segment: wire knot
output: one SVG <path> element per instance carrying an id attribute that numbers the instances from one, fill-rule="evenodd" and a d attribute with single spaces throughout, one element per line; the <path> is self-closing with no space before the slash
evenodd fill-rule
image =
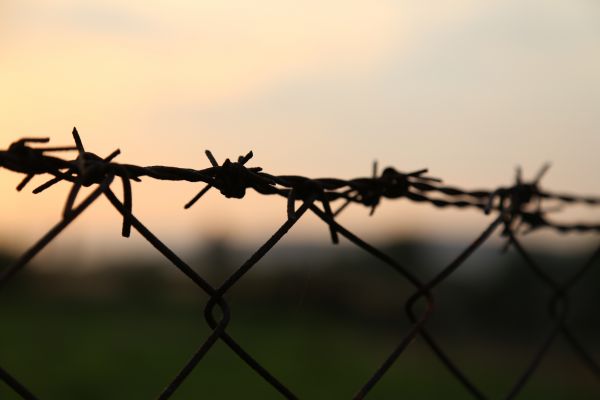
<path id="1" fill-rule="evenodd" d="M 378 167 L 377 162 L 373 162 L 373 168 L 372 177 L 355 179 L 348 183 L 351 188 L 348 192 L 347 202 L 335 213 L 338 214 L 351 202 L 356 202 L 371 208 L 370 215 L 374 214 L 375 210 L 383 197 L 394 199 L 403 197 L 407 197 L 411 195 L 410 189 L 414 184 L 428 182 L 440 182 L 440 179 L 423 176 L 428 170 L 423 169 L 409 173 L 402 173 L 390 167 L 384 169 L 381 175 L 378 177 Z"/>
<path id="2" fill-rule="evenodd" d="M 230 159 L 226 159 L 222 166 L 218 167 L 215 172 L 213 186 L 217 188 L 226 198 L 235 198 L 240 199 L 244 197 L 246 193 L 246 189 L 251 186 L 248 177 L 249 177 L 247 169 L 244 165 L 238 162 L 231 162 Z"/>
<path id="3" fill-rule="evenodd" d="M 104 181 L 109 172 L 110 162 L 91 152 L 85 152 L 80 154 L 74 162 L 75 165 L 80 167 L 78 172 L 77 177 L 82 186 L 88 187 L 94 184 L 98 184 Z M 73 169 L 77 172 L 77 167 Z"/>

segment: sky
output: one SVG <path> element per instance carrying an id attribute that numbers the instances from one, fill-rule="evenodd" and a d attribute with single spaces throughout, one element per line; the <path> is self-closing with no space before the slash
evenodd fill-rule
<path id="1" fill-rule="evenodd" d="M 51 137 L 53 145 L 71 144 L 71 127 L 78 127 L 87 149 L 103 156 L 120 148 L 119 162 L 201 168 L 210 166 L 203 150 L 211 149 L 219 161 L 254 150 L 251 166 L 262 166 L 268 173 L 347 178 L 369 175 L 373 160 L 406 172 L 424 168 L 450 185 L 489 189 L 513 183 L 515 166 L 522 165 L 526 176 L 533 176 L 545 161 L 553 164 L 542 185 L 547 190 L 600 195 L 599 175 L 600 121 L 600 3 L 590 0 L 390 1 L 292 1 L 284 0 L 230 1 L 2 0 L 0 6 L 0 149 L 23 136 Z M 242 200 L 225 200 L 215 190 L 193 209 L 184 211 L 182 207 L 200 188 L 197 184 L 146 182 L 134 185 L 134 211 L 148 226 L 177 250 L 201 245 L 207 238 L 222 237 L 250 244 L 263 242 L 285 219 L 285 201 L 251 195 Z M 382 240 L 396 235 L 467 240 L 483 229 L 489 219 L 473 211 L 438 211 L 429 206 L 386 201 L 372 218 L 365 209 L 351 210 L 339 220 L 367 239 Z M 0 237 L 6 247 L 22 250 L 58 220 L 69 186 L 58 186 L 39 196 L 13 190 L 22 177 L 0 169 L 1 202 Z M 105 201 L 101 201 L 65 232 L 49 252 L 75 245 L 84 255 L 104 255 L 144 244 L 137 238 L 119 240 L 120 221 Z M 326 241 L 328 229 L 309 217 L 292 231 L 287 241 Z M 600 213 L 581 207 L 568 214 L 571 219 L 600 222 Z M 572 240 L 542 235 L 544 239 L 571 245 Z"/>

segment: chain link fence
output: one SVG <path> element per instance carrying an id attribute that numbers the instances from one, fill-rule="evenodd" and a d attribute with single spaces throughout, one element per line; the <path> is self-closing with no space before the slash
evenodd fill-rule
<path id="1" fill-rule="evenodd" d="M 36 175 L 50 175 L 51 179 L 32 190 L 37 194 L 59 183 L 69 183 L 71 187 L 60 221 L 13 263 L 0 269 L 0 290 L 41 251 L 100 197 L 105 197 L 123 218 L 122 235 L 127 238 L 133 229 L 209 297 L 204 309 L 204 319 L 212 331 L 159 395 L 159 399 L 170 399 L 195 368 L 220 340 L 260 377 L 284 398 L 294 399 L 299 397 L 277 377 L 277 371 L 268 370 L 233 337 L 228 331 L 231 315 L 227 294 L 287 233 L 307 212 L 316 215 L 329 229 L 332 242 L 337 244 L 341 237 L 387 265 L 415 289 L 405 304 L 406 315 L 411 325 L 397 344 L 357 389 L 354 398 L 364 399 L 418 337 L 425 342 L 439 361 L 464 388 L 465 398 L 488 399 L 479 386 L 444 349 L 427 323 L 435 311 L 435 289 L 441 287 L 492 235 L 499 234 L 506 240 L 505 249 L 512 248 L 539 281 L 549 289 L 548 312 L 553 322 L 524 370 L 519 372 L 505 398 L 512 399 L 519 395 L 559 337 L 566 341 L 579 361 L 600 380 L 600 364 L 568 323 L 569 297 L 574 287 L 599 263 L 600 247 L 596 249 L 582 265 L 570 267 L 569 279 L 559 281 L 545 270 L 523 245 L 520 236 L 524 233 L 546 229 L 566 233 L 600 232 L 600 225 L 556 223 L 549 218 L 545 204 L 549 200 L 564 205 L 578 203 L 595 206 L 600 204 L 599 198 L 559 194 L 542 190 L 539 184 L 548 167 L 544 167 L 532 181 L 523 181 L 519 170 L 513 186 L 474 191 L 444 185 L 441 180 L 428 176 L 426 169 L 404 173 L 388 167 L 380 173 L 375 163 L 371 177 L 351 179 L 313 179 L 301 176 L 280 176 L 267 173 L 260 168 L 246 166 L 253 156 L 252 151 L 232 162 L 228 159 L 220 165 L 209 151 L 205 152 L 212 167 L 201 170 L 163 166 L 143 167 L 115 162 L 119 149 L 105 157 L 86 151 L 78 133 L 73 129 L 75 146 L 59 147 L 44 147 L 49 138 L 24 138 L 14 143 L 5 151 L 0 151 L 0 167 L 26 175 L 16 190 L 23 190 Z M 262 195 L 281 196 L 287 200 L 287 218 L 272 236 L 219 286 L 214 286 L 183 260 L 140 221 L 132 211 L 132 181 L 140 182 L 142 178 L 176 181 L 198 182 L 206 185 L 184 206 L 189 209 L 213 187 L 227 198 L 243 198 L 249 188 Z M 366 242 L 340 224 L 336 217 L 350 206 L 364 206 L 374 213 L 383 198 L 425 203 L 441 208 L 470 208 L 489 215 L 490 225 L 450 263 L 429 280 L 419 278 L 398 260 Z M 23 399 L 45 398 L 43 393 L 32 393 L 27 384 L 0 366 L 0 379 Z M 94 191 L 81 200 L 77 200 L 80 188 L 94 186 Z M 79 153 L 75 159 L 64 159 L 52 154 L 72 151 Z M 115 178 L 121 181 L 122 197 L 117 196 L 113 190 Z"/>

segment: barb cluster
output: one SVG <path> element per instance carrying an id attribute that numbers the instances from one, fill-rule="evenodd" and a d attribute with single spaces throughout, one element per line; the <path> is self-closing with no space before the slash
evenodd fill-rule
<path id="1" fill-rule="evenodd" d="M 16 189 L 21 190 L 37 175 L 50 174 L 53 178 L 35 188 L 32 193 L 39 193 L 62 181 L 67 181 L 73 184 L 64 212 L 65 216 L 70 212 L 81 186 L 89 186 L 102 183 L 107 178 L 119 177 L 122 181 L 126 207 L 131 211 L 131 180 L 139 182 L 144 177 L 162 180 L 197 182 L 202 182 L 207 185 L 185 205 L 186 209 L 191 207 L 209 190 L 214 187 L 225 197 L 242 199 L 249 188 L 263 195 L 277 195 L 288 197 L 288 214 L 292 213 L 294 202 L 313 198 L 322 203 L 325 211 L 332 218 L 340 214 L 348 205 L 355 204 L 370 208 L 372 215 L 383 199 L 405 199 L 415 202 L 424 202 L 440 208 L 446 207 L 471 208 L 479 209 L 488 214 L 493 211 L 500 212 L 510 223 L 511 227 L 517 230 L 523 225 L 528 232 L 545 226 L 562 232 L 577 231 L 600 231 L 600 224 L 561 224 L 550 221 L 547 217 L 547 211 L 541 208 L 542 200 L 555 200 L 561 206 L 576 203 L 591 205 L 600 205 L 600 198 L 551 193 L 542 190 L 538 184 L 550 166 L 545 164 L 532 182 L 524 182 L 519 168 L 514 186 L 485 190 L 467 190 L 443 185 L 441 179 L 426 176 L 427 168 L 405 174 L 389 166 L 379 175 L 376 161 L 373 166 L 372 176 L 352 179 L 322 178 L 315 179 L 297 175 L 275 175 L 264 172 L 260 167 L 245 166 L 253 157 L 252 151 L 233 162 L 227 159 L 220 165 L 210 151 L 205 152 L 211 166 L 201 170 L 166 166 L 140 166 L 118 163 L 113 160 L 121 153 L 118 148 L 105 158 L 86 151 L 77 130 L 73 128 L 74 146 L 40 147 L 34 145 L 48 142 L 50 138 L 25 138 L 13 143 L 6 151 L 0 151 L 0 167 L 27 175 Z M 66 160 L 48 154 L 61 151 L 78 151 L 78 156 L 72 160 Z M 334 212 L 331 208 L 331 202 L 344 201 Z M 128 236 L 129 230 L 125 222 L 123 232 L 124 236 Z M 334 231 L 331 236 L 336 240 Z"/>

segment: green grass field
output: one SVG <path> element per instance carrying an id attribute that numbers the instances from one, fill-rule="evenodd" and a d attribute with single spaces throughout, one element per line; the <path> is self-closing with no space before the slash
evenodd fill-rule
<path id="1" fill-rule="evenodd" d="M 15 296 L 0 302 L 0 355 L 1 365 L 17 377 L 42 399 L 154 399 L 210 333 L 203 321 L 202 309 L 186 302 L 145 300 L 141 298 L 131 301 L 78 301 L 40 296 Z M 357 391 L 393 347 L 401 329 L 382 326 L 368 327 L 308 311 L 293 312 L 237 308 L 229 332 L 251 354 L 302 399 L 348 399 Z M 220 341 L 201 362 L 173 398 L 178 399 L 280 399 L 280 395 L 251 370 Z M 406 351 L 369 396 L 373 399 L 468 399 L 468 394 L 419 340 Z M 453 342 L 444 346 L 491 398 L 502 398 L 510 386 L 511 381 L 525 366 L 532 349 L 500 346 L 496 343 L 464 343 Z M 554 351 L 529 383 L 520 397 L 524 399 L 600 399 L 600 383 L 567 353 Z M 4 386 L 0 386 L 0 399 L 9 400 L 19 398 Z"/>

